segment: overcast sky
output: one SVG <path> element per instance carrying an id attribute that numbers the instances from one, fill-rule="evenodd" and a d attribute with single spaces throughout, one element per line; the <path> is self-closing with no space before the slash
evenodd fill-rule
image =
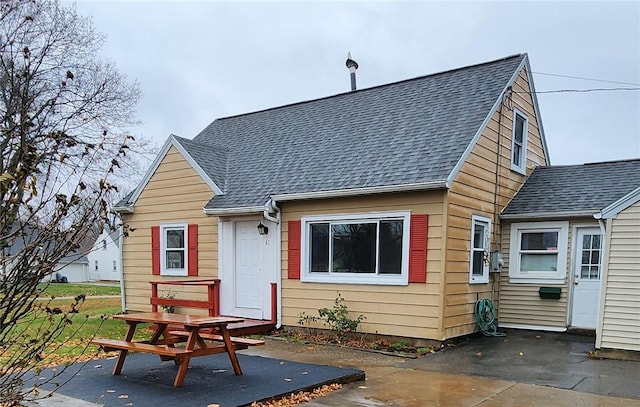
<path id="1" fill-rule="evenodd" d="M 584 77 L 625 83 L 613 83 L 579 80 L 534 74 L 536 91 L 607 88 L 640 88 L 640 2 L 430 2 L 426 1 L 402 2 L 357 1 L 339 2 L 232 2 L 124 1 L 98 2 L 85 0 L 76 4 L 79 14 L 92 17 L 97 30 L 108 35 L 101 54 L 115 62 L 118 70 L 139 82 L 144 94 L 137 113 L 143 125 L 131 131 L 154 139 L 159 147 L 171 133 L 191 139 L 214 119 L 332 95 L 349 90 L 349 74 L 344 61 L 349 50 L 360 66 L 357 75 L 358 88 L 365 88 L 527 52 L 534 72 Z M 570 164 L 640 157 L 640 90 L 607 92 L 561 93 L 538 94 L 542 119 L 553 164 Z"/>

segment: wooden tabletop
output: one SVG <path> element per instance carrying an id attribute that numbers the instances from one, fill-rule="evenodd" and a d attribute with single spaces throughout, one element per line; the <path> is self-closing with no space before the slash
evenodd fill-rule
<path id="1" fill-rule="evenodd" d="M 133 321 L 143 323 L 168 324 L 172 324 L 197 327 L 202 328 L 226 325 L 230 323 L 243 322 L 244 320 L 240 318 L 230 317 L 214 317 L 199 315 L 195 315 L 155 312 L 140 312 L 142 313 L 121 314 L 112 316 L 114 319 L 118 319 L 126 321 Z"/>

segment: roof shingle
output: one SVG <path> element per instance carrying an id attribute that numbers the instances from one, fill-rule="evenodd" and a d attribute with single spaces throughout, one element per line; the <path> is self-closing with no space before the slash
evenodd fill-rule
<path id="1" fill-rule="evenodd" d="M 534 169 L 525 183 L 503 211 L 502 215 L 512 216 L 516 215 L 565 213 L 576 212 L 591 212 L 596 213 L 600 211 L 640 186 L 640 159 L 595 163 L 579 165 L 538 167 Z"/>
<path id="2" fill-rule="evenodd" d="M 213 197 L 206 208 L 232 208 L 264 205 L 270 195 L 299 193 L 409 184 L 446 180 L 492 108 L 527 55 L 522 54 L 487 63 L 319 99 L 216 120 L 191 141 L 184 139 L 178 140 L 226 195 Z"/>

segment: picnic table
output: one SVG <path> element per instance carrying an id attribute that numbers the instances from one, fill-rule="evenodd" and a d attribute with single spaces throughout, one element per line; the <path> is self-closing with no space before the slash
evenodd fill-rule
<path id="1" fill-rule="evenodd" d="M 128 352 L 145 352 L 159 355 L 162 360 L 173 360 L 178 367 L 173 387 L 181 387 L 192 357 L 202 356 L 226 352 L 236 375 L 242 375 L 242 370 L 235 353 L 236 349 L 245 349 L 249 346 L 262 345 L 265 341 L 243 338 L 235 338 L 230 336 L 227 325 L 231 323 L 242 322 L 242 319 L 233 317 L 216 317 L 156 312 L 131 313 L 130 314 L 114 315 L 114 319 L 123 320 L 129 325 L 124 340 L 104 339 L 93 339 L 92 343 L 98 345 L 106 351 L 120 350 L 119 355 L 113 371 L 114 376 L 120 374 Z M 134 335 L 139 324 L 151 324 L 154 332 L 149 340 L 133 341 Z M 167 327 L 181 327 L 177 330 L 171 330 Z M 175 346 L 184 342 L 184 346 Z"/>

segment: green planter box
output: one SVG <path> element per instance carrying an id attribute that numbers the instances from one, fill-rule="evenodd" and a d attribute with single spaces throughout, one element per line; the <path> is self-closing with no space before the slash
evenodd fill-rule
<path id="1" fill-rule="evenodd" d="M 545 299 L 560 299 L 562 287 L 540 287 L 539 290 L 539 294 L 540 298 Z"/>

